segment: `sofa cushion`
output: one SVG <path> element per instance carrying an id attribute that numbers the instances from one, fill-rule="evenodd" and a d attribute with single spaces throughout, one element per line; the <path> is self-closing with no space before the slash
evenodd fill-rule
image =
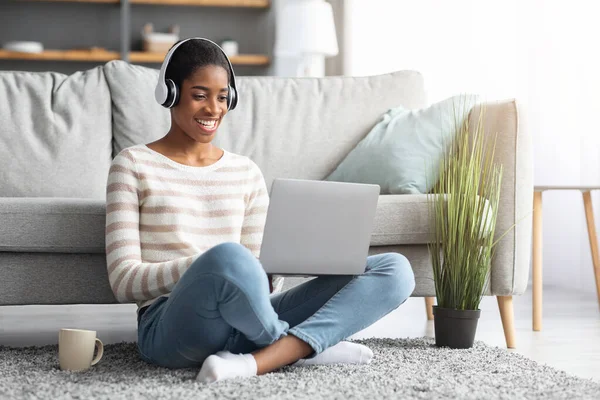
<path id="1" fill-rule="evenodd" d="M 105 253 L 105 220 L 106 208 L 104 200 L 88 199 L 54 198 L 0 198 L 0 252 L 39 252 L 62 253 Z"/>
<path id="2" fill-rule="evenodd" d="M 387 111 L 364 139 L 352 150 L 335 170 L 326 180 L 334 181 L 376 184 L 380 186 L 382 194 L 416 194 L 429 193 L 439 178 L 440 165 L 459 128 L 463 123 L 469 111 L 476 103 L 476 96 L 457 95 L 421 109 L 410 109 L 400 106 Z"/>
<path id="3" fill-rule="evenodd" d="M 67 75 L 53 72 L 0 72 L 0 151 L 0 197 L 59 197 L 104 199 L 106 182 L 111 160 L 111 99 L 101 66 L 90 70 Z"/>
<path id="4" fill-rule="evenodd" d="M 371 246 L 379 246 L 401 244 L 424 244 L 429 243 L 434 236 L 434 232 L 429 216 L 428 194 L 411 194 L 409 195 L 380 195 L 379 197 L 371 240 Z"/>
<path id="5" fill-rule="evenodd" d="M 261 168 L 269 188 L 274 178 L 324 179 L 371 129 L 383 113 L 393 107 L 419 108 L 426 106 L 422 75 L 413 71 L 402 71 L 383 75 L 364 77 L 328 77 L 316 79 L 242 76 L 237 80 L 240 99 L 236 109 L 231 111 L 224 119 L 216 135 L 214 143 L 232 152 L 250 157 Z M 155 102 L 153 94 L 158 75 L 158 70 L 117 61 L 112 61 L 103 66 L 113 102 L 113 115 L 114 155 L 124 148 L 141 143 L 147 143 L 166 135 L 170 126 L 170 113 Z"/>
<path id="6" fill-rule="evenodd" d="M 0 252 L 100 253 L 105 254 L 105 202 L 101 200 L 60 198 L 0 198 L 0 241 Z M 427 195 L 381 195 L 379 199 L 371 241 L 372 246 L 403 244 L 426 244 L 432 233 L 428 220 Z"/>
<path id="7" fill-rule="evenodd" d="M 154 91 L 158 77 L 159 70 L 131 64 L 119 60 L 109 62 L 105 65 L 104 69 L 112 100 L 113 158 L 123 149 L 138 144 L 148 143 L 157 140 L 166 134 L 170 128 L 170 111 L 157 103 L 154 97 Z"/>

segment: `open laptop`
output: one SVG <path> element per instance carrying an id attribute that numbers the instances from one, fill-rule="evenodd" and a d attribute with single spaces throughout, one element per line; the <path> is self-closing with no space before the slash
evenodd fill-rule
<path id="1" fill-rule="evenodd" d="M 356 275 L 364 273 L 380 189 L 379 185 L 295 179 L 275 179 L 271 188 L 269 205 L 259 259 L 266 272 L 270 274 L 303 276 L 324 275 Z"/>

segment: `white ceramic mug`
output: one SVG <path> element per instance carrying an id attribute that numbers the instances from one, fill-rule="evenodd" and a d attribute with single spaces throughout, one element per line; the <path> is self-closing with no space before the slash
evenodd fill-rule
<path id="1" fill-rule="evenodd" d="M 98 363 L 102 357 L 103 353 L 103 344 L 96 336 L 96 331 L 73 329 L 60 329 L 59 334 L 59 362 L 61 370 L 80 371 L 85 370 Z M 97 355 L 93 359 L 94 351 L 97 346 L 98 350 Z"/>

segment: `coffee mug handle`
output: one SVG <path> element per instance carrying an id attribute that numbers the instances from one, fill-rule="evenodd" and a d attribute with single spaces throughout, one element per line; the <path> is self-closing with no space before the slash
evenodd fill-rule
<path id="1" fill-rule="evenodd" d="M 95 341 L 95 347 L 97 347 L 98 351 L 98 352 L 95 358 L 92 360 L 91 365 L 92 366 L 98 363 L 102 357 L 103 355 L 103 343 L 99 340 L 101 339 L 96 338 Z"/>

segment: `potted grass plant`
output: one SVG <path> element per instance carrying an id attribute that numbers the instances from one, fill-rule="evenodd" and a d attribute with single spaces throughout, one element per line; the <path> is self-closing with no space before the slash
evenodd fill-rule
<path id="1" fill-rule="evenodd" d="M 458 109 L 468 107 L 465 102 L 454 107 L 455 134 L 454 139 L 448 146 L 439 165 L 438 182 L 429 194 L 430 215 L 434 229 L 434 237 L 429 246 L 434 278 L 437 303 L 433 308 L 436 345 L 454 348 L 470 348 L 473 344 L 480 312 L 479 305 L 489 283 L 490 267 L 496 243 L 494 237 L 502 176 L 502 166 L 495 162 L 495 135 L 486 134 L 483 123 L 484 107 L 480 107 L 479 116 L 471 119 L 476 121 L 475 126 L 469 126 L 469 116 L 460 121 L 459 115 L 465 115 Z"/>

